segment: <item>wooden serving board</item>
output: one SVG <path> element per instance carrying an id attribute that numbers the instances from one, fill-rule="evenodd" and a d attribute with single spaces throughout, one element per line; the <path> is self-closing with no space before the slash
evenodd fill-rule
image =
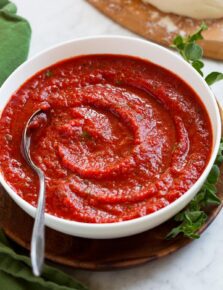
<path id="1" fill-rule="evenodd" d="M 163 13 L 151 5 L 145 4 L 140 0 L 87 0 L 89 2 L 106 15 L 116 22 L 130 30 L 150 40 L 166 46 L 170 45 L 175 35 L 179 34 L 184 35 L 194 32 L 200 25 L 202 21 L 167 13 Z M 204 50 L 205 56 L 215 59 L 223 60 L 223 18 L 216 20 L 207 20 L 205 21 L 209 28 L 204 34 L 205 39 L 200 43 Z"/>
<path id="2" fill-rule="evenodd" d="M 192 241 L 181 236 L 171 240 L 166 240 L 165 238 L 168 232 L 176 225 L 173 219 L 157 227 L 144 233 L 129 237 L 117 239 L 101 240 L 86 239 L 69 236 L 58 232 L 48 228 L 46 230 L 46 257 L 50 260 L 65 265 L 80 269 L 97 270 L 102 270 L 121 269 L 138 265 L 166 256 L 176 251 Z M 11 239 L 24 248 L 29 249 L 33 223 L 33 219 L 15 204 L 14 202 L 4 190 L 0 187 L 0 226 Z M 222 207 L 222 203 L 219 207 L 211 208 L 208 213 L 208 219 L 206 223 L 203 227 L 200 232 L 203 232 L 219 213 Z M 221 172 L 221 177 L 217 185 L 218 191 L 218 195 L 223 203 L 223 166 Z"/>

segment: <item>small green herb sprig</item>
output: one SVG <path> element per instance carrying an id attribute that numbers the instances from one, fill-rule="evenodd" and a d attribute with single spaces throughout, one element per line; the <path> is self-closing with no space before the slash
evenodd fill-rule
<path id="1" fill-rule="evenodd" d="M 201 189 L 195 197 L 184 210 L 177 214 L 174 218 L 174 220 L 180 223 L 177 227 L 173 228 L 168 234 L 166 239 L 175 238 L 178 234 L 182 233 L 183 235 L 192 239 L 196 239 L 199 238 L 198 230 L 204 225 L 207 219 L 207 215 L 204 210 L 210 206 L 218 206 L 221 202 L 216 193 L 217 193 L 216 184 L 219 177 L 220 173 L 219 167 L 223 160 L 223 138 L 221 141 L 217 157 L 215 163 L 212 168 L 211 172 L 209 174 L 207 179 Z"/>
<path id="2" fill-rule="evenodd" d="M 217 193 L 216 184 L 220 174 L 219 166 L 223 163 L 223 139 L 221 139 L 219 149 L 216 160 L 208 177 L 201 189 L 195 197 L 184 210 L 183 210 L 174 217 L 174 221 L 179 222 L 179 225 L 171 230 L 166 237 L 168 239 L 174 238 L 181 233 L 188 238 L 195 239 L 199 238 L 198 232 L 205 223 L 208 217 L 205 211 L 209 206 L 218 206 L 221 202 L 216 193 Z M 203 39 L 202 32 L 207 29 L 207 26 L 203 23 L 197 31 L 193 34 L 189 36 L 183 37 L 179 35 L 175 37 L 172 47 L 176 48 L 185 60 L 189 63 L 203 76 L 202 68 L 204 67 L 204 63 L 202 62 L 203 50 L 196 42 Z M 205 79 L 208 85 L 211 85 L 223 79 L 223 74 L 219 72 L 213 72 L 205 77 Z"/>
<path id="3" fill-rule="evenodd" d="M 88 131 L 84 130 L 83 131 L 81 136 L 83 136 L 81 137 L 87 140 L 92 140 L 92 136 L 91 135 Z"/>
<path id="4" fill-rule="evenodd" d="M 44 72 L 45 76 L 48 78 L 52 76 L 53 76 L 53 72 L 52 71 L 48 69 L 48 70 Z"/>
<path id="5" fill-rule="evenodd" d="M 200 27 L 194 34 L 187 36 L 184 37 L 180 35 L 178 35 L 174 38 L 173 43 L 170 47 L 177 49 L 177 50 L 185 60 L 193 66 L 195 70 L 197 70 L 200 75 L 204 77 L 204 74 L 202 70 L 204 66 L 204 64 L 202 60 L 203 55 L 203 51 L 202 47 L 198 44 L 196 42 L 203 39 L 202 32 L 208 29 L 207 25 L 203 22 Z M 205 79 L 208 85 L 212 85 L 217 82 L 221 80 L 223 80 L 223 73 L 219 72 L 212 72 L 206 76 Z"/>

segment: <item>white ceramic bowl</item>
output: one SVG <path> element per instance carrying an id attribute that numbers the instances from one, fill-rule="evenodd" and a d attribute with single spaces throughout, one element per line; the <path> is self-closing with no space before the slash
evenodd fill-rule
<path id="1" fill-rule="evenodd" d="M 128 37 L 110 36 L 95 37 L 78 39 L 61 44 L 47 50 L 39 54 L 22 65 L 10 76 L 0 89 L 0 111 L 2 111 L 12 95 L 20 86 L 24 82 L 33 75 L 44 68 L 64 59 L 80 55 L 91 54 L 121 54 L 140 57 L 146 59 L 171 71 L 178 75 L 192 87 L 200 97 L 204 104 L 210 116 L 213 132 L 213 145 L 211 158 L 205 170 L 197 182 L 181 197 L 173 203 L 158 211 L 149 215 L 128 221 L 108 224 L 94 224 L 71 221 L 56 217 L 49 214 L 45 214 L 45 222 L 47 226 L 64 233 L 77 236 L 89 238 L 114 238 L 127 236 L 139 233 L 155 227 L 164 222 L 173 216 L 186 206 L 195 195 L 201 187 L 208 175 L 216 157 L 220 140 L 221 130 L 221 123 L 220 116 L 217 104 L 213 94 L 201 76 L 187 63 L 174 53 L 158 45 L 146 41 Z M 36 209 L 17 195 L 5 180 L 2 174 L 0 174 L 0 181 L 13 200 L 26 212 L 34 218 Z"/>

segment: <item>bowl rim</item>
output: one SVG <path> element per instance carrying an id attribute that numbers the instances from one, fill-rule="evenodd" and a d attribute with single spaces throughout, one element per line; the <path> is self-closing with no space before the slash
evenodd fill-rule
<path id="1" fill-rule="evenodd" d="M 201 175 L 188 191 L 187 191 L 180 197 L 168 205 L 150 214 L 144 216 L 129 220 L 111 223 L 88 223 L 70 220 L 53 215 L 54 214 L 45 213 L 45 219 L 46 225 L 52 228 L 52 223 L 59 223 L 65 226 L 74 226 L 85 231 L 89 229 L 93 230 L 114 229 L 120 229 L 128 225 L 133 227 L 138 225 L 140 223 L 155 219 L 162 214 L 170 212 L 171 210 L 179 205 L 190 196 L 199 184 L 203 184 L 214 163 L 219 147 L 221 135 L 221 121 L 219 109 L 214 94 L 201 76 L 184 60 L 180 56 L 168 49 L 150 41 L 131 36 L 109 35 L 97 35 L 95 36 L 91 36 L 75 38 L 68 41 L 58 43 L 47 48 L 36 54 L 22 64 L 9 76 L 0 89 L 0 94 L 4 87 L 8 85 L 11 81 L 12 75 L 20 73 L 23 69 L 23 67 L 30 65 L 30 63 L 41 56 L 50 52 L 55 49 L 61 49 L 65 46 L 71 44 L 82 41 L 102 39 L 111 39 L 115 41 L 120 40 L 124 40 L 138 42 L 144 45 L 150 45 L 158 49 L 171 54 L 173 58 L 177 58 L 187 66 L 190 68 L 191 72 L 196 73 L 200 82 L 202 82 L 212 101 L 216 116 L 217 121 L 216 138 L 216 142 L 213 140 L 212 150 L 210 158 L 204 170 Z M 19 206 L 21 208 L 27 212 L 33 217 L 35 216 L 36 208 L 20 197 L 6 181 L 0 168 L 0 183 L 11 197 Z M 208 113 L 210 120 L 212 120 L 208 109 L 201 98 L 200 99 Z M 0 119 L 2 113 L 11 98 L 8 98 L 6 103 L 0 113 Z M 54 63 L 54 64 L 72 57 L 64 57 Z M 159 65 L 175 74 L 175 72 L 170 70 L 163 65 Z M 152 59 L 148 61 L 156 64 L 154 60 Z M 177 76 L 184 80 L 182 74 Z M 46 66 L 41 68 L 44 69 L 49 66 Z M 34 75 L 32 73 L 28 79 Z M 114 51 L 110 54 L 116 54 Z M 147 60 L 149 59 L 138 57 Z M 127 53 L 125 55 L 132 55 Z M 214 131 L 213 127 L 211 131 Z M 73 235 L 77 235 L 75 232 Z M 193 88 L 189 83 L 189 85 Z"/>

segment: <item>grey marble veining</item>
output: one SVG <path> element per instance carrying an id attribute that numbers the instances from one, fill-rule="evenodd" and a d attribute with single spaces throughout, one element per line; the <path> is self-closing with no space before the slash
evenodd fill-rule
<path id="1" fill-rule="evenodd" d="M 222 212 L 201 238 L 178 252 L 160 260 L 135 268 L 128 270 L 108 272 L 98 272 L 78 271 L 70 269 L 65 269 L 70 273 L 84 282 L 93 290 L 210 290 L 223 290 L 223 214 Z M 33 31 L 30 55 L 31 57 L 42 50 L 60 42 L 83 36 L 105 34 L 134 35 L 105 17 L 98 12 L 83 0 L 14 0 L 18 7 L 19 13 L 24 16 L 30 21 Z M 223 66 L 222 62 L 210 61 L 206 61 L 206 72 L 217 70 L 223 71 Z M 223 82 L 213 86 L 214 92 L 218 99 L 223 105 Z"/>

